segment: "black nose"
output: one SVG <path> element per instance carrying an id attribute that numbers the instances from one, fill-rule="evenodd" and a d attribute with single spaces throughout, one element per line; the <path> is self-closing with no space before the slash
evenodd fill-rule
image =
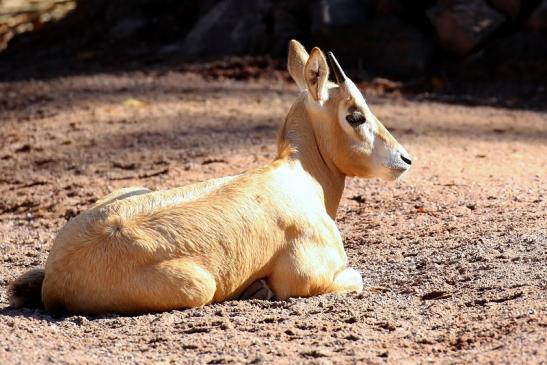
<path id="1" fill-rule="evenodd" d="M 408 158 L 401 154 L 401 159 L 406 163 L 409 165 L 413 164 L 412 163 L 412 161 Z"/>

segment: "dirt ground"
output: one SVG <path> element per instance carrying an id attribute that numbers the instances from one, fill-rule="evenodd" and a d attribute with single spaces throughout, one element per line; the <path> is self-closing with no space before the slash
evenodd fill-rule
<path id="1" fill-rule="evenodd" d="M 547 356 L 547 113 L 413 101 L 397 96 L 368 95 L 370 107 L 415 158 L 410 174 L 397 183 L 349 178 L 337 217 L 351 265 L 362 272 L 366 287 L 362 295 L 333 295 L 277 302 L 253 300 L 228 302 L 203 308 L 129 317 L 108 314 L 95 317 L 52 315 L 38 309 L 7 309 L 6 283 L 29 268 L 43 266 L 55 234 L 66 221 L 113 189 L 137 184 L 160 189 L 239 172 L 268 163 L 275 156 L 275 133 L 296 95 L 296 88 L 283 82 L 205 81 L 193 74 L 136 72 L 123 75 L 76 76 L 46 81 L 0 83 L 0 354 L 0 364 L 73 363 L 265 363 L 286 364 L 309 363 L 475 363 L 546 364 Z"/>

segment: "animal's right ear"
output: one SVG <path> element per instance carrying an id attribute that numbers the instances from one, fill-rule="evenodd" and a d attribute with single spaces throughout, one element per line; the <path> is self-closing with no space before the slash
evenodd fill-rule
<path id="1" fill-rule="evenodd" d="M 324 54 L 319 48 L 315 47 L 312 50 L 309 58 L 304 68 L 304 79 L 306 83 L 309 94 L 321 105 L 328 99 L 328 92 L 327 85 L 329 70 Z"/>
<path id="2" fill-rule="evenodd" d="M 308 60 L 309 56 L 307 52 L 300 42 L 293 39 L 289 42 L 288 59 L 288 71 L 291 76 L 298 86 L 300 90 L 304 90 L 308 87 L 304 79 L 304 68 Z"/>

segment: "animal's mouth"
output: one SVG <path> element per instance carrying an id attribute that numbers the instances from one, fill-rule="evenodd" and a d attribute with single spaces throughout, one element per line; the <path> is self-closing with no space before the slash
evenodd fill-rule
<path id="1" fill-rule="evenodd" d="M 387 181 L 394 181 L 400 179 L 410 168 L 409 164 L 407 165 L 400 164 L 393 166 L 389 166 L 386 170 L 385 174 L 383 174 L 382 178 Z"/>

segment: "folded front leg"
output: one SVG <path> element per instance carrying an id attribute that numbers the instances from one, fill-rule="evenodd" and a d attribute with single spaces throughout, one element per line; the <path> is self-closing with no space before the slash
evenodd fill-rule
<path id="1" fill-rule="evenodd" d="M 363 281 L 360 273 L 350 267 L 348 267 L 343 270 L 338 272 L 335 276 L 332 286 L 332 292 L 339 293 L 344 293 L 355 292 L 360 293 L 363 289 Z"/>

